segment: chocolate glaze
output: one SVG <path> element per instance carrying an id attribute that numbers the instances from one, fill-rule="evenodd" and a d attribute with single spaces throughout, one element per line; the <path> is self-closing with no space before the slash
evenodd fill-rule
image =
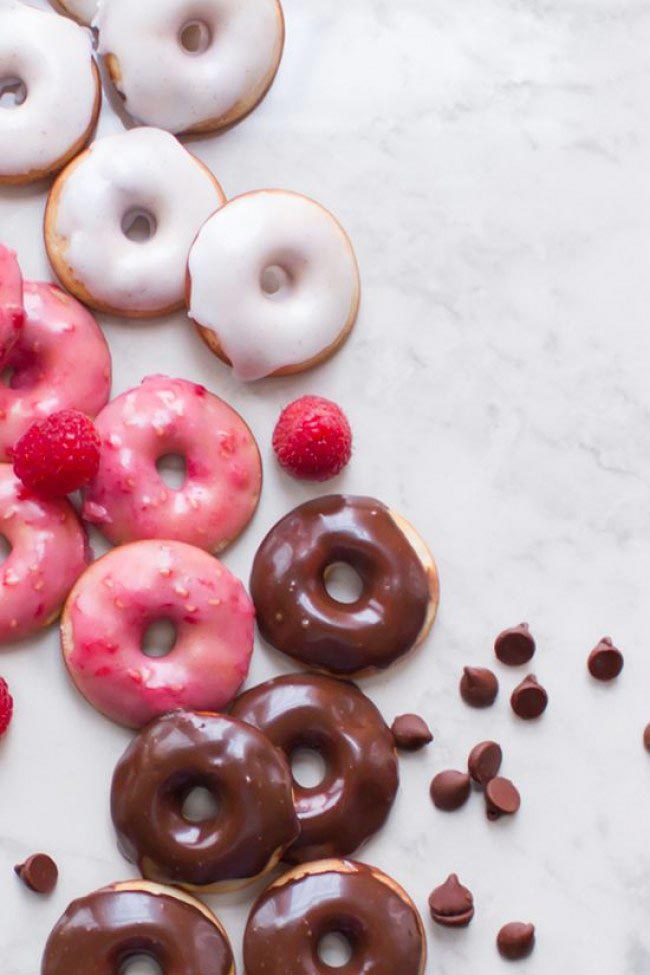
<path id="1" fill-rule="evenodd" d="M 293 805 L 291 772 L 283 754 L 257 730 L 233 718 L 218 715 L 177 711 L 155 720 L 133 740 L 116 767 L 112 782 L 111 809 L 120 849 L 149 879 L 200 887 L 252 879 L 272 866 L 300 831 Z M 190 822 L 182 816 L 182 805 L 189 792 L 198 786 L 208 789 L 219 803 L 216 817 L 204 822 Z"/>
<path id="2" fill-rule="evenodd" d="M 138 955 L 147 955 L 157 961 L 165 975 L 230 975 L 234 972 L 233 955 L 227 939 L 215 921 L 211 922 L 199 909 L 169 894 L 113 888 L 106 888 L 74 901 L 56 924 L 47 941 L 41 965 L 41 975 L 118 975 L 126 960 Z"/>
<path id="3" fill-rule="evenodd" d="M 426 958 L 426 946 L 422 922 L 416 909 L 406 894 L 391 880 L 370 867 L 350 861 L 323 861 L 304 868 L 319 871 L 307 873 L 296 869 L 266 890 L 255 903 L 250 913 L 244 937 L 244 967 L 247 975 L 331 975 L 333 969 L 320 960 L 317 949 L 320 941 L 327 934 L 339 932 L 349 940 L 353 955 L 346 965 L 335 970 L 346 975 L 422 975 Z"/>
<path id="4" fill-rule="evenodd" d="M 384 504 L 367 497 L 329 495 L 302 504 L 274 525 L 255 555 L 250 584 L 260 631 L 265 639 L 277 649 L 307 665 L 347 676 L 370 669 L 384 669 L 409 651 L 416 644 L 426 624 L 432 598 L 431 585 L 426 568 Z M 351 604 L 339 603 L 328 594 L 324 581 L 327 568 L 340 562 L 350 565 L 360 576 L 364 587 L 361 596 Z"/>
<path id="5" fill-rule="evenodd" d="M 353 684 L 321 675 L 293 675 L 274 679 L 246 692 L 235 701 L 231 711 L 234 716 L 257 727 L 289 757 L 298 749 L 310 749 L 320 753 L 327 767 L 324 781 L 311 789 L 293 784 L 296 810 L 301 828 L 300 835 L 283 857 L 286 861 L 297 862 L 350 854 L 383 825 L 393 804 L 399 781 L 398 767 L 392 735 L 375 705 Z"/>

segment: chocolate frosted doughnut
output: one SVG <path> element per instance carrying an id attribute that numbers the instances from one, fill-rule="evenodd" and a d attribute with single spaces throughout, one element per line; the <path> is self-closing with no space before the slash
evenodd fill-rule
<path id="1" fill-rule="evenodd" d="M 163 972 L 175 975 L 234 975 L 235 969 L 233 955 L 228 938 L 219 921 L 205 906 L 186 894 L 142 881 L 131 881 L 107 887 L 71 903 L 50 934 L 42 960 L 41 975 L 120 975 L 128 961 L 140 955 L 148 956 L 159 964 Z"/>
<path id="2" fill-rule="evenodd" d="M 392 734 L 374 704 L 352 684 L 324 676 L 310 675 L 290 675 L 271 680 L 242 694 L 233 704 L 232 715 L 259 729 L 290 758 L 299 749 L 310 749 L 320 754 L 326 765 L 325 777 L 321 783 L 312 788 L 303 787 L 294 781 L 295 806 L 301 829 L 299 837 L 284 855 L 285 860 L 293 863 L 350 854 L 383 825 L 392 807 L 399 781 L 398 767 Z"/>
<path id="3" fill-rule="evenodd" d="M 250 585 L 260 632 L 271 645 L 308 666 L 346 677 L 385 669 L 425 639 L 435 617 L 440 592 L 435 561 L 411 525 L 380 502 L 368 497 L 329 495 L 302 504 L 277 523 L 262 542 L 254 559 Z M 357 601 L 343 604 L 329 595 L 326 587 L 327 571 L 340 562 L 351 566 L 358 574 L 364 587 Z"/>
<path id="4" fill-rule="evenodd" d="M 291 772 L 281 751 L 256 729 L 233 718 L 214 714 L 177 711 L 159 718 L 142 731 L 127 748 L 114 773 L 111 794 L 111 810 L 121 852 L 138 866 L 147 879 L 203 890 L 241 886 L 271 869 L 298 835 L 299 828 L 293 805 Z M 183 815 L 183 802 L 195 788 L 205 788 L 216 798 L 217 814 L 203 822 L 192 822 Z"/>
<path id="5" fill-rule="evenodd" d="M 374 868 L 350 860 L 325 860 L 295 868 L 272 884 L 256 901 L 249 916 L 244 937 L 244 965 L 247 975 L 329 975 L 334 969 L 320 959 L 318 950 L 321 940 L 330 933 L 340 933 L 348 940 L 351 951 L 350 961 L 336 971 L 351 975 L 423 975 L 426 959 L 426 942 L 422 921 L 413 902 L 397 883 Z"/>

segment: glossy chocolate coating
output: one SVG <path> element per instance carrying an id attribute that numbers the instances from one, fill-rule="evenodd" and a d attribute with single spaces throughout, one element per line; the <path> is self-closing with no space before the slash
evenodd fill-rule
<path id="1" fill-rule="evenodd" d="M 250 586 L 261 634 L 272 646 L 307 665 L 348 676 L 370 669 L 384 669 L 412 649 L 424 629 L 431 600 L 429 574 L 412 546 L 383 503 L 367 497 L 328 495 L 300 505 L 275 525 L 260 546 L 254 560 Z M 329 596 L 324 582 L 327 569 L 338 562 L 348 564 L 360 575 L 364 589 L 356 601 L 346 605 Z"/>
<path id="2" fill-rule="evenodd" d="M 383 825 L 393 804 L 399 781 L 398 767 L 392 734 L 374 704 L 352 684 L 321 675 L 291 675 L 269 681 L 244 693 L 233 704 L 232 715 L 257 727 L 289 757 L 300 748 L 319 752 L 326 765 L 326 776 L 320 784 L 312 788 L 304 788 L 294 781 L 295 806 L 301 828 L 300 836 L 283 856 L 290 863 L 350 854 Z"/>
<path id="3" fill-rule="evenodd" d="M 301 875 L 297 869 L 266 890 L 251 909 L 244 937 L 244 967 L 247 975 L 332 975 L 333 970 L 350 975 L 422 975 L 426 958 L 426 946 L 421 919 L 409 898 L 395 883 L 371 868 L 351 861 L 322 861 L 305 869 L 320 871 Z M 352 951 L 350 962 L 335 970 L 320 960 L 317 949 L 322 937 L 337 931 L 349 940 Z"/>
<path id="4" fill-rule="evenodd" d="M 118 975 L 128 958 L 139 955 L 148 955 L 158 963 L 165 975 L 230 975 L 234 972 L 232 951 L 227 939 L 215 922 L 211 922 L 199 909 L 169 894 L 122 889 L 105 888 L 71 903 L 50 934 L 42 960 L 41 975 Z"/>
<path id="5" fill-rule="evenodd" d="M 111 794 L 111 810 L 121 852 L 149 879 L 199 887 L 252 879 L 272 865 L 297 836 L 299 829 L 293 805 L 291 772 L 283 754 L 257 730 L 228 716 L 179 711 L 163 716 L 146 727 L 132 742 L 115 768 Z M 216 815 L 206 822 L 190 822 L 182 816 L 183 801 L 195 787 L 207 788 L 219 804 Z"/>

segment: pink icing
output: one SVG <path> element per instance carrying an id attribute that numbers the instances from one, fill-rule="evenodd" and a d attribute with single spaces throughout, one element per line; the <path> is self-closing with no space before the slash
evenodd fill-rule
<path id="1" fill-rule="evenodd" d="M 24 282 L 25 323 L 21 335 L 3 365 L 14 370 L 8 385 L 0 384 L 0 458 L 6 459 L 11 447 L 34 421 L 62 409 L 75 408 L 92 417 L 106 404 L 110 393 L 111 373 L 110 353 L 104 336 L 92 315 L 77 301 L 55 285 L 31 282 Z"/>
<path id="2" fill-rule="evenodd" d="M 247 675 L 253 646 L 254 609 L 242 584 L 216 559 L 200 549 L 179 542 L 143 541 L 117 548 L 92 565 L 79 580 L 68 601 L 62 623 L 62 643 L 66 662 L 74 684 L 91 704 L 114 721 L 132 727 L 140 727 L 156 716 L 178 708 L 220 711 L 231 701 Z M 168 619 L 176 626 L 176 642 L 167 657 L 151 658 L 141 651 L 143 633 L 153 621 Z"/>
<path id="3" fill-rule="evenodd" d="M 7 356 L 17 342 L 24 324 L 23 293 L 23 286 L 21 273 L 14 252 L 0 244 L 0 368 L 4 367 Z"/>
<path id="4" fill-rule="evenodd" d="M 102 456 L 98 475 L 86 491 L 82 517 L 98 526 L 114 544 L 149 538 L 163 538 L 184 541 L 212 552 L 219 552 L 240 533 L 252 517 L 258 503 L 262 478 L 259 451 L 250 429 L 230 406 L 200 385 L 180 379 L 155 376 L 146 378 L 139 387 L 117 397 L 103 409 L 95 421 L 102 440 Z M 156 468 L 156 460 L 167 454 L 181 454 L 186 460 L 186 480 L 180 489 L 168 488 Z"/>
<path id="5" fill-rule="evenodd" d="M 73 508 L 67 501 L 46 501 L 27 495 L 8 464 L 0 464 L 0 533 L 10 544 L 11 552 L 0 566 L 0 642 L 7 642 L 22 638 L 40 629 L 57 616 L 63 602 L 88 561 L 86 536 Z"/>

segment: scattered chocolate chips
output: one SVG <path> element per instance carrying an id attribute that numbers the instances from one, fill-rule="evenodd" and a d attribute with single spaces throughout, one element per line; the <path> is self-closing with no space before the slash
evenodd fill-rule
<path id="1" fill-rule="evenodd" d="M 502 957 L 508 960 L 520 960 L 530 956 L 535 943 L 535 928 L 531 923 L 511 922 L 502 927 L 497 936 L 497 947 Z"/>
<path id="2" fill-rule="evenodd" d="M 488 819 L 495 820 L 505 815 L 513 815 L 520 809 L 521 801 L 519 792 L 511 781 L 502 777 L 495 777 L 488 782 L 485 789 L 486 809 Z"/>
<path id="3" fill-rule="evenodd" d="M 437 774 L 433 779 L 430 788 L 430 795 L 435 806 L 444 811 L 454 811 L 460 808 L 466 802 L 469 797 L 471 789 L 470 776 L 466 773 L 454 770 L 447 770 Z"/>
<path id="4" fill-rule="evenodd" d="M 643 741 L 645 749 L 650 752 L 650 723 L 645 728 L 643 734 Z"/>
<path id="5" fill-rule="evenodd" d="M 460 694 L 464 701 L 469 705 L 476 708 L 483 708 L 493 705 L 498 693 L 498 681 L 493 672 L 485 668 L 465 667 L 460 683 Z"/>
<path id="6" fill-rule="evenodd" d="M 15 867 L 15 872 L 27 887 L 38 893 L 47 894 L 53 890 L 58 880 L 58 867 L 52 858 L 46 854 L 39 853 L 31 856 L 22 864 Z"/>
<path id="7" fill-rule="evenodd" d="M 522 623 L 517 626 L 506 629 L 497 636 L 494 646 L 495 653 L 498 659 L 503 663 L 510 666 L 520 666 L 530 661 L 535 652 L 536 646 L 527 623 Z"/>
<path id="8" fill-rule="evenodd" d="M 405 751 L 416 751 L 426 746 L 433 740 L 433 736 L 427 724 L 420 716 L 413 714 L 405 714 L 395 718 L 391 728 L 396 747 Z"/>
<path id="9" fill-rule="evenodd" d="M 620 650 L 614 646 L 611 637 L 603 637 L 589 655 L 588 660 L 588 668 L 591 676 L 600 681 L 607 682 L 615 679 L 621 673 L 624 663 L 624 659 Z"/>
<path id="10" fill-rule="evenodd" d="M 529 720 L 539 718 L 546 708 L 548 703 L 548 695 L 545 689 L 539 684 L 534 675 L 530 674 L 513 691 L 511 697 L 511 705 L 514 712 L 522 719 Z"/>
<path id="11" fill-rule="evenodd" d="M 503 756 L 501 747 L 494 741 L 485 741 L 476 745 L 469 754 L 468 761 L 468 768 L 470 776 L 478 785 L 485 786 L 491 780 L 497 776 L 501 765 Z"/>
<path id="12" fill-rule="evenodd" d="M 444 883 L 433 891 L 429 898 L 429 906 L 432 919 L 437 924 L 448 927 L 467 927 L 474 915 L 474 906 L 472 892 L 460 883 L 457 874 L 451 874 Z"/>

